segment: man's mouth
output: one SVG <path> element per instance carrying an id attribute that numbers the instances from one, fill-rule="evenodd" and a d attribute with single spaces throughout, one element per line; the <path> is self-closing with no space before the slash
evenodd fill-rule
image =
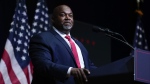
<path id="1" fill-rule="evenodd" d="M 69 24 L 70 25 L 72 23 L 68 22 L 64 22 L 64 24 Z"/>

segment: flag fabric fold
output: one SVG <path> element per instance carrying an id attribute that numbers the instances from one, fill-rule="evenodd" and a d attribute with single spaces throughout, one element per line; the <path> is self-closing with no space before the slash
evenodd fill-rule
<path id="1" fill-rule="evenodd" d="M 38 0 L 37 5 L 37 9 L 36 7 L 34 19 L 32 26 L 32 30 L 31 30 L 33 34 L 42 33 L 40 32 L 48 31 L 50 28 L 50 20 L 48 12 L 48 8 L 47 5 L 44 0 Z"/>
<path id="2" fill-rule="evenodd" d="M 9 31 L 9 35 L 7 39 L 2 57 L 0 63 L 0 84 L 31 84 L 32 78 L 32 74 L 33 72 L 32 67 L 33 69 L 32 63 L 29 56 L 28 51 L 30 39 L 34 34 L 40 33 L 44 31 L 48 31 L 50 27 L 50 22 L 48 13 L 48 9 L 44 0 L 39 0 L 37 4 L 37 7 L 35 11 L 35 14 L 33 22 L 31 29 L 30 26 L 28 23 L 27 9 L 26 7 L 25 0 L 18 0 L 17 7 L 16 5 L 15 11 L 11 25 L 11 27 Z"/>
<path id="3" fill-rule="evenodd" d="M 28 55 L 28 44 L 30 40 L 29 40 L 31 36 L 30 29 L 30 27 L 28 23 L 27 10 L 25 3 L 25 0 L 18 0 L 17 5 L 15 9 L 15 13 L 13 17 L 13 20 L 11 24 L 11 27 L 9 31 L 9 35 L 6 41 L 6 42 L 4 50 L 0 63 L 0 84 L 30 84 L 32 79 L 32 64 Z"/>
<path id="4" fill-rule="evenodd" d="M 37 9 L 36 7 L 34 19 L 31 29 L 30 26 L 28 23 L 27 10 L 25 3 L 25 0 L 18 0 L 17 5 L 15 9 L 15 13 L 13 17 L 13 20 L 11 24 L 11 27 L 9 31 L 9 35 L 6 42 L 4 50 L 3 55 L 0 62 L 0 84 L 31 84 L 32 78 L 32 72 L 33 74 L 32 67 L 33 69 L 32 63 L 29 56 L 28 51 L 30 39 L 34 34 L 40 33 L 44 31 L 48 31 L 50 28 L 50 22 L 49 18 L 48 9 L 44 0 L 39 0 L 37 4 Z"/>
<path id="5" fill-rule="evenodd" d="M 145 32 L 142 21 L 140 16 L 138 14 L 137 20 L 135 33 L 133 45 L 134 48 L 138 48 L 144 50 L 149 50 L 147 41 Z"/>
<path id="6" fill-rule="evenodd" d="M 130 55 L 134 56 L 134 51 L 135 49 L 140 49 L 149 51 L 147 50 L 149 50 L 148 46 L 148 42 L 147 41 L 145 32 L 143 24 L 141 18 L 143 18 L 139 15 L 138 14 L 137 19 L 136 26 L 134 38 L 133 43 L 134 50 L 133 49 L 130 54 Z"/>

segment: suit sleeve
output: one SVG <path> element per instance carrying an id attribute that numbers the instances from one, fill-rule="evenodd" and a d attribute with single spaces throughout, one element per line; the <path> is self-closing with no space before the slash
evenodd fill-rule
<path id="1" fill-rule="evenodd" d="M 46 39 L 42 39 L 46 37 L 43 37 L 38 35 L 34 37 L 30 40 L 29 53 L 30 58 L 31 56 L 31 60 L 33 64 L 34 73 L 36 73 L 36 76 L 40 76 L 42 78 L 53 79 L 63 81 L 66 79 L 67 75 L 67 73 L 69 66 L 65 66 L 60 64 L 57 64 L 53 62 L 53 49 L 49 46 L 47 41 L 44 40 Z"/>

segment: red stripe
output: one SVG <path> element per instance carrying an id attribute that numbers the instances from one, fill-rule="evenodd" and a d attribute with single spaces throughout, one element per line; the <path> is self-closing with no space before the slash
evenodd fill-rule
<path id="1" fill-rule="evenodd" d="M 28 67 L 25 67 L 23 70 L 27 79 L 28 84 L 30 84 L 29 74 Z"/>
<path id="2" fill-rule="evenodd" d="M 4 84 L 4 82 L 1 72 L 0 73 L 0 84 Z"/>
<path id="3" fill-rule="evenodd" d="M 33 74 L 33 66 L 32 62 L 30 62 L 31 74 Z"/>
<path id="4" fill-rule="evenodd" d="M 29 73 L 30 75 L 28 67 L 25 67 L 23 70 L 26 76 L 28 83 L 29 84 L 30 84 L 30 77 Z M 31 76 L 33 71 L 32 68 L 32 63 L 30 61 L 29 66 L 30 64 L 30 68 Z"/>
<path id="5" fill-rule="evenodd" d="M 2 58 L 4 61 L 7 67 L 8 73 L 9 76 L 12 83 L 15 84 L 20 84 L 20 83 L 17 77 L 12 68 L 9 55 L 8 54 L 6 50 L 4 50 Z M 12 58 L 11 58 L 12 61 L 14 59 Z"/>

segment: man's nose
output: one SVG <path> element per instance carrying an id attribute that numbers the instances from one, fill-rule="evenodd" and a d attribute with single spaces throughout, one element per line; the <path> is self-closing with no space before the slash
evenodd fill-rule
<path id="1" fill-rule="evenodd" d="M 66 14 L 65 19 L 70 19 L 70 17 L 71 16 L 67 15 Z"/>

